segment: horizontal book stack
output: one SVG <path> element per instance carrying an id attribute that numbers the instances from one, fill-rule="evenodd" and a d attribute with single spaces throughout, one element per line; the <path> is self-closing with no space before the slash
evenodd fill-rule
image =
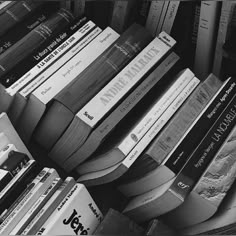
<path id="1" fill-rule="evenodd" d="M 5 112 L 0 115 L 0 223 L 0 230 L 1 234 L 22 235 L 36 235 L 46 234 L 67 235 L 92 234 L 102 220 L 103 216 L 87 189 L 83 185 L 76 182 L 73 177 L 67 177 L 62 179 L 54 168 L 45 167 L 40 164 L 32 157 L 20 138 Z"/>

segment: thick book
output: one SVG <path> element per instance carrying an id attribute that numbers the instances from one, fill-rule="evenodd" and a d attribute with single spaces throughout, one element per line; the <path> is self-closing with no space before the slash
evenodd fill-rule
<path id="1" fill-rule="evenodd" d="M 62 8 L 55 13 L 46 21 L 42 23 L 21 39 L 10 48 L 0 55 L 0 76 L 2 76 L 8 72 L 18 63 L 23 59 L 27 57 L 30 53 L 42 44 L 46 39 L 51 37 L 55 34 L 59 32 L 61 26 L 66 25 L 73 21 L 74 17 L 71 12 Z"/>
<path id="2" fill-rule="evenodd" d="M 22 234 L 23 231 L 29 223 L 33 218 L 41 209 L 50 198 L 57 189 L 58 189 L 62 182 L 62 180 L 59 176 L 57 179 L 56 177 L 45 191 L 34 203 L 26 213 L 21 219 L 10 233 L 12 235 L 17 235 Z"/>
<path id="3" fill-rule="evenodd" d="M 223 84 L 219 79 L 212 75 L 210 75 L 206 80 L 202 82 L 190 96 L 169 123 L 165 126 L 163 130 L 153 141 L 136 161 L 120 182 L 118 189 L 128 196 L 137 195 L 150 190 L 159 185 L 164 181 L 164 177 L 167 170 L 163 162 L 175 147 L 178 143 L 180 139 L 184 137 L 193 125 L 193 123 L 197 121 L 211 104 L 215 98 L 214 96 Z"/>
<path id="4" fill-rule="evenodd" d="M 140 102 L 148 96 L 148 98 L 152 99 L 156 89 L 164 87 L 169 83 L 172 78 L 171 74 L 175 74 L 179 70 L 180 64 L 179 58 L 173 51 L 164 61 L 160 63 L 154 71 L 135 89 L 117 106 L 115 110 L 109 115 L 94 129 L 80 149 L 79 149 L 70 157 L 72 162 L 75 158 L 77 156 L 85 160 L 87 158 L 92 155 L 103 142 L 107 139 L 113 131 L 114 128 L 128 116 L 132 110 L 136 108 Z M 78 173 L 80 173 L 80 170 L 83 164 L 78 166 Z"/>
<path id="5" fill-rule="evenodd" d="M 76 79 L 69 84 L 63 91 L 56 96 L 49 111 L 42 122 L 42 129 L 48 133 L 47 135 L 51 134 L 47 141 L 41 144 L 49 150 L 66 130 L 75 117 L 76 113 L 91 99 L 129 62 L 150 42 L 152 38 L 144 28 L 136 24 L 134 24 L 126 31 L 99 57 L 82 73 L 78 75 Z M 41 135 L 45 136 L 42 131 Z M 61 154 L 61 150 L 60 148 L 59 154 Z M 55 125 L 56 122 L 57 128 Z"/>
<path id="6" fill-rule="evenodd" d="M 27 98 L 32 91 L 33 91 L 49 78 L 66 63 L 78 53 L 84 47 L 94 38 L 99 34 L 102 30 L 95 25 L 92 21 L 89 21 L 84 25 L 52 51 L 52 52 L 31 69 L 10 87 L 5 90 L 11 96 L 13 100 L 8 111 L 9 117 L 14 125 L 16 125 L 27 102 Z"/>
<path id="7" fill-rule="evenodd" d="M 46 234 L 51 235 L 64 235 L 93 234 L 93 233 L 102 220 L 103 216 L 99 209 L 86 188 L 83 184 L 76 183 L 76 185 L 72 188 L 47 220 L 41 227 L 35 235 L 42 235 Z"/>
<path id="8" fill-rule="evenodd" d="M 169 52 L 176 42 L 167 34 L 163 33 L 156 37 L 126 66 L 104 87 L 81 109 L 77 113 L 72 123 L 53 148 L 50 153 L 50 157 L 56 157 L 56 161 L 60 163 L 65 162 L 68 157 L 75 151 L 81 147 L 89 135 L 97 125 L 100 122 L 120 103 L 128 93 L 137 86 L 163 57 Z M 57 152 L 55 152 L 57 146 L 61 148 L 62 144 L 64 147 L 59 156 Z M 75 142 L 67 137 L 74 137 Z M 79 165 L 79 161 L 77 158 L 77 162 L 73 164 Z M 79 138 L 82 141 L 79 143 Z M 81 157 L 81 161 L 83 161 Z"/>
<path id="9" fill-rule="evenodd" d="M 86 46 L 70 60 L 66 63 L 49 78 L 31 93 L 30 94 L 27 103 L 19 120 L 17 124 L 16 128 L 19 133 L 21 137 L 25 142 L 29 142 L 30 139 L 35 129 L 46 110 L 46 108 L 50 106 L 50 104 L 56 95 L 66 88 L 66 87 L 71 81 L 76 80 L 76 76 L 77 76 L 84 70 L 118 38 L 119 34 L 117 33 L 108 26 L 106 29 L 88 44 L 84 40 L 82 45 L 77 46 Z M 91 53 L 95 51 L 97 53 Z"/>
<path id="10" fill-rule="evenodd" d="M 33 159 L 32 155 L 31 154 L 26 146 L 21 139 L 17 132 L 15 128 L 12 124 L 7 114 L 3 112 L 3 113 L 0 114 L 0 132 L 4 133 L 7 138 L 8 138 L 9 142 L 15 145 L 17 150 L 26 154 L 32 159 Z"/>
<path id="11" fill-rule="evenodd" d="M 236 166 L 234 157 L 236 152 L 236 128 L 234 127 L 207 168 L 197 183 L 194 188 L 181 206 L 170 212 L 164 216 L 165 221 L 171 225 L 171 222 L 175 222 L 175 228 L 180 229 L 192 226 L 207 220 L 215 214 L 226 195 L 229 191 L 231 187 L 235 180 L 236 174 Z"/>
<path id="12" fill-rule="evenodd" d="M 134 147 L 124 158 L 122 161 L 108 168 L 98 171 L 85 174 L 79 177 L 78 180 L 88 186 L 100 185 L 106 183 L 110 182 L 124 175 L 140 155 L 153 139 L 161 130 L 168 121 L 174 114 L 195 88 L 199 82 L 199 81 L 195 76 L 186 86 L 180 93 L 179 95 L 154 124 L 148 130 L 138 143 Z"/>
<path id="13" fill-rule="evenodd" d="M 201 3 L 199 23 L 198 29 L 196 49 L 195 57 L 194 62 L 194 70 L 196 74 L 201 80 L 205 78 L 212 70 L 212 66 L 216 40 L 218 23 L 219 16 L 220 2 L 214 1 L 202 1 Z"/>
<path id="14" fill-rule="evenodd" d="M 28 16 L 28 15 L 36 10 L 38 10 L 36 9 L 44 3 L 39 1 L 36 2 L 31 0 L 26 0 L 28 1 L 19 1 L 14 4 L 11 4 L 7 5 L 5 9 L 3 7 L 3 12 L 1 12 L 0 17 L 0 22 L 4 22 L 1 26 L 0 32 L 0 36 L 4 35 L 6 32 L 14 26 L 15 26 Z"/>
<path id="15" fill-rule="evenodd" d="M 48 56 L 53 50 L 64 42 L 82 26 L 87 22 L 87 17 L 82 17 L 84 18 L 74 20 L 67 25 L 61 26 L 59 32 L 47 39 L 29 55 L 22 60 L 18 63 L 7 73 L 3 76 L 1 76 L 1 81 L 5 81 L 9 86 L 7 88 L 0 83 L 0 98 L 1 96 L 0 104 L 1 106 L 0 111 L 7 111 L 12 120 L 13 115 L 10 114 L 15 112 L 10 110 L 10 106 L 13 101 L 14 103 L 14 96 L 19 90 L 22 86 L 27 84 L 31 80 L 35 77 L 35 72 L 37 73 L 39 69 L 38 66 L 43 69 L 42 64 L 37 66 L 37 64 Z M 50 61 L 53 59 L 51 56 Z"/>
<path id="16" fill-rule="evenodd" d="M 108 140 L 109 144 L 107 143 L 103 144 L 103 149 L 100 155 L 95 153 L 89 160 L 77 167 L 76 171 L 82 175 L 86 173 L 108 168 L 116 164 L 125 158 L 125 157 L 134 147 L 142 138 L 145 134 L 154 124 L 162 115 L 165 111 L 180 94 L 182 91 L 194 77 L 194 74 L 190 71 L 185 71 L 187 72 L 172 82 L 166 86 L 168 87 L 166 89 L 163 85 L 159 89 L 155 87 L 155 92 L 154 92 L 156 96 L 144 98 L 146 100 L 142 102 L 142 107 L 138 104 L 137 108 L 128 115 L 129 118 L 124 120 L 124 125 L 118 127 L 118 133 L 112 133 L 109 139 Z M 111 146 L 112 138 L 115 143 Z"/>
<path id="17" fill-rule="evenodd" d="M 0 232 L 4 234 L 9 234 L 18 223 L 24 215 L 28 212 L 30 208 L 34 203 L 44 192 L 50 185 L 54 179 L 59 177 L 55 169 L 49 169 L 40 181 L 33 188 L 28 191 L 27 192 L 23 198 L 17 203 L 15 207 L 12 211 L 4 220 L 0 226 Z M 27 188 L 30 188 L 30 184 L 29 187 Z"/>
<path id="18" fill-rule="evenodd" d="M 56 8 L 54 4 L 50 3 L 48 4 L 44 4 L 40 7 L 38 7 L 37 11 L 33 12 L 33 14 L 31 14 L 19 24 L 14 27 L 7 32 L 3 35 L 1 37 L 0 50 L 0 54 L 7 50 L 19 40 L 29 33 L 32 30 L 40 24 L 46 20 L 54 13 Z"/>
<path id="19" fill-rule="evenodd" d="M 181 170 L 183 166 L 190 157 L 191 153 L 197 146 L 204 136 L 208 131 L 209 127 L 213 125 L 215 121 L 225 108 L 225 107 L 230 101 L 234 95 L 235 87 L 235 81 L 233 78 L 225 82 L 207 105 L 201 112 L 198 116 L 192 123 L 186 131 L 184 135 L 182 135 L 173 148 L 169 151 L 167 155 L 162 155 L 161 151 L 159 156 L 157 155 L 153 156 L 154 160 L 160 165 L 149 173 L 138 179 L 126 184 L 120 188 L 124 193 L 137 195 L 138 193 L 142 193 L 150 190 L 175 177 Z M 158 180 L 157 182 L 149 180 L 157 178 Z M 140 185 L 142 182 L 142 184 L 146 183 L 142 189 Z"/>
<path id="20" fill-rule="evenodd" d="M 45 204 L 40 210 L 33 218 L 28 224 L 25 229 L 20 233 L 23 235 L 34 235 L 40 228 L 52 213 L 64 198 L 76 183 L 73 177 L 67 177 L 59 187 L 56 191 Z"/>
<path id="21" fill-rule="evenodd" d="M 234 95 L 232 99 L 228 102 L 219 116 L 195 149 L 190 156 L 188 161 L 184 165 L 179 174 L 168 182 L 146 193 L 137 196 L 132 199 L 124 210 L 124 213 L 138 222 L 142 222 L 158 216 L 163 215 L 175 209 L 182 204 L 183 204 L 199 180 L 202 174 L 204 173 L 208 166 L 235 125 L 236 111 L 235 109 L 236 105 L 236 95 Z"/>

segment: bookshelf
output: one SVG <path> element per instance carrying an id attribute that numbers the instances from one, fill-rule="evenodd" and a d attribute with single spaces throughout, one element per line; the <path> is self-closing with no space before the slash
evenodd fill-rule
<path id="1" fill-rule="evenodd" d="M 21 46 L 22 50 L 15 54 L 9 43 L 0 46 L 0 78 L 4 81 L 0 86 L 1 112 L 7 112 L 14 126 L 34 159 L 45 166 L 56 169 L 60 176 L 65 179 L 69 174 L 83 182 L 104 216 L 111 208 L 121 212 L 129 206 L 130 198 L 120 191 L 122 185 L 135 179 L 135 170 L 143 173 L 139 156 L 133 163 L 121 166 L 127 155 L 130 159 L 138 153 L 147 163 L 147 174 L 157 167 L 152 166 L 147 157 L 151 152 L 146 151 L 157 135 L 163 130 L 168 131 L 166 127 L 187 100 L 192 94 L 199 85 L 205 83 L 209 90 L 199 92 L 209 95 L 204 105 L 211 104 L 225 94 L 228 100 L 222 109 L 227 109 L 230 121 L 234 122 L 234 80 L 227 82 L 229 76 L 235 77 L 235 69 L 236 1 L 172 1 L 124 0 L 120 1 L 90 0 L 63 0 L 49 3 L 42 1 L 42 6 L 38 7 L 30 24 L 33 29 L 22 34 L 16 42 L 12 42 L 12 48 Z M 31 81 L 26 82 L 18 91 L 9 89 L 5 97 L 5 87 L 17 76 L 21 78 L 31 68 L 24 60 L 33 56 L 36 60 L 45 61 L 41 65 L 43 69 L 38 72 L 45 81 L 45 87 L 36 87 L 24 97 L 21 92 Z M 145 229 L 150 229 L 148 223 L 155 227 L 154 217 L 166 223 L 171 231 L 166 233 L 172 235 L 174 216 L 163 211 L 166 215 L 150 214 L 146 221 L 142 221 L 142 207 L 138 217 L 128 209 L 126 213 Z M 65 79 L 67 73 L 68 80 L 59 90 L 44 103 L 36 95 L 47 91 L 47 81 L 54 76 L 53 87 L 57 78 Z M 115 160 L 112 165 L 96 166 L 96 158 L 108 154 L 107 150 L 123 146 L 121 161 Z M 119 173 L 104 183 L 90 181 L 96 174 L 87 175 L 83 167 L 89 157 L 92 161 L 93 169 L 102 177 L 121 169 Z M 173 179 L 181 174 L 182 168 L 188 168 L 182 163 L 178 171 L 170 168 L 172 160 L 162 165 L 171 169 L 171 178 L 167 180 L 160 180 L 160 186 L 150 187 L 149 191 L 161 187 L 175 190 Z M 128 74 L 138 81 L 131 86 L 105 113 L 107 99 L 120 92 L 129 82 L 122 79 Z M 52 48 L 47 47 L 53 54 L 43 55 L 43 50 L 52 36 L 52 32 L 65 43 L 57 57 L 53 43 L 49 44 Z M 212 133 L 227 114 L 220 110 L 215 119 L 221 118 L 217 124 L 209 122 L 209 127 L 202 128 L 202 138 L 207 141 L 210 128 Z M 200 143 L 200 136 L 186 133 L 192 128 L 196 117 L 205 113 L 207 108 L 203 107 L 194 116 L 186 129 L 181 132 L 192 140 L 196 139 Z M 160 113 L 160 122 L 154 130 L 154 125 L 159 118 L 153 110 L 153 121 L 148 121 L 149 110 L 154 109 L 154 102 L 160 105 L 169 102 Z M 109 97 L 104 96 L 103 106 L 95 110 L 96 98 L 103 92 L 112 91 Z M 203 168 L 194 181 L 189 183 L 193 189 L 204 172 Z M 7 3 L 0 2 L 0 18 L 7 9 Z M 212 78 L 207 85 L 206 78 L 212 73 L 219 78 L 219 84 Z M 136 102 L 125 115 L 121 115 L 121 107 L 124 111 L 132 101 Z M 129 137 L 128 132 L 137 132 L 141 136 L 135 135 L 121 143 L 122 137 Z M 0 35 L 11 38 L 14 32 L 7 29 Z M 48 24 L 47 20 L 58 10 L 61 17 L 53 18 Z M 37 19 L 47 22 L 42 28 L 38 28 L 41 22 L 32 26 Z M 225 141 L 234 125 L 230 123 L 230 129 L 220 145 L 225 145 Z M 105 136 L 98 136 L 98 131 L 101 132 L 111 125 Z M 24 41 L 25 36 L 30 42 L 31 52 L 27 52 L 28 41 Z M 86 117 L 90 123 L 83 118 L 88 108 L 91 112 Z M 197 143 L 191 146 L 200 155 Z M 140 24 L 142 29 L 136 25 L 129 32 L 129 27 L 136 23 Z M 146 124 L 146 131 L 135 131 Z M 54 131 L 43 139 L 46 130 Z M 89 84 L 96 75 L 101 79 Z M 23 27 L 27 22 L 23 19 L 18 25 Z M 76 45 L 80 45 L 68 56 L 67 51 L 72 52 Z M 174 84 L 182 76 L 184 81 Z M 192 157 L 192 149 L 185 155 Z M 155 57 L 154 65 L 147 66 Z M 114 78 L 118 80 L 112 84 L 108 83 Z M 189 193 L 182 192 L 184 200 Z M 75 101 L 75 97 L 81 102 L 78 106 Z M 146 66 L 146 73 L 139 73 Z M 170 94 L 166 101 L 163 94 Z M 75 92 L 78 87 L 83 88 L 80 92 Z M 199 123 L 194 132 L 202 127 Z M 159 235 L 154 230 L 151 236 Z M 143 78 L 150 81 L 145 85 Z M 171 85 L 178 89 L 169 90 Z M 68 31 L 67 25 L 74 25 Z M 74 82 L 76 77 L 82 83 Z M 85 131 L 85 138 L 79 133 Z M 158 81 L 152 82 L 158 76 L 160 77 Z M 78 133 L 74 139 L 73 131 Z M 142 203 L 137 200 L 133 205 Z M 154 36 L 158 42 L 152 42 Z M 15 56 L 15 63 L 10 63 Z M 96 123 L 90 121 L 95 117 Z M 40 65 L 32 60 L 35 66 Z M 181 72 L 185 67 L 190 69 Z M 232 88 L 233 94 L 228 96 Z M 153 138 L 146 139 L 149 134 Z M 134 101 L 140 95 L 139 101 Z M 73 68 L 79 67 L 78 72 Z M 77 159 L 81 155 L 81 162 Z M 131 164 L 134 171 L 130 171 Z M 80 70 L 79 63 L 83 64 Z M 115 41 L 117 44 L 111 48 Z M 80 29 L 80 34 L 75 35 Z M 176 97 L 170 98 L 175 93 Z M 169 130 L 170 135 L 175 135 Z M 184 141 L 179 139 L 179 144 Z M 125 141 L 130 145 L 125 146 Z M 166 34 L 160 34 L 164 30 Z M 100 114 L 104 109 L 104 115 Z M 55 122 L 60 126 L 54 126 Z M 43 20 L 41 14 L 45 15 Z M 147 198 L 152 196 L 147 194 Z"/>

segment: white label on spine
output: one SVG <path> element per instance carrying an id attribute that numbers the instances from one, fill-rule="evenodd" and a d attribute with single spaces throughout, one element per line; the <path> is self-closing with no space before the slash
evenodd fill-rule
<path id="1" fill-rule="evenodd" d="M 91 100 L 77 113 L 77 116 L 91 127 L 94 127 L 99 121 L 125 94 L 156 64 L 170 49 L 176 43 L 166 34 L 164 33 L 157 38 L 156 38 L 144 49 L 117 75 Z"/>
<path id="2" fill-rule="evenodd" d="M 8 93 L 12 96 L 22 88 L 35 77 L 54 62 L 60 57 L 72 46 L 78 41 L 96 25 L 91 21 L 88 22 L 88 23 L 83 26 L 75 33 L 64 42 L 60 45 L 51 53 L 42 60 L 25 74 L 13 84 L 8 88 L 6 89 L 7 93 Z"/>
<path id="3" fill-rule="evenodd" d="M 113 43 L 119 38 L 119 34 L 109 27 L 108 27 L 81 51 L 81 52 L 76 55 L 62 67 L 51 77 L 33 92 L 33 95 L 39 99 L 43 104 L 46 104 L 54 97 L 67 85 L 77 76 L 93 61 L 109 47 Z"/>
<path id="4" fill-rule="evenodd" d="M 200 82 L 195 76 L 192 81 L 191 81 L 169 107 L 166 111 L 156 122 L 148 131 L 145 135 L 126 157 L 122 163 L 122 164 L 128 168 L 129 168 L 138 157 L 144 150 L 147 145 L 151 142 L 166 123 L 174 114 L 177 110 L 192 92 Z"/>
<path id="5" fill-rule="evenodd" d="M 188 68 L 170 88 L 156 103 L 143 118 L 134 128 L 128 135 L 121 143 L 118 147 L 119 150 L 126 155 L 130 152 L 130 151 L 140 140 L 149 129 L 155 122 L 163 113 L 185 87 L 190 81 L 194 76 L 194 75 Z"/>
<path id="6" fill-rule="evenodd" d="M 19 92 L 23 97 L 26 97 L 32 92 L 47 79 L 51 76 L 66 63 L 74 56 L 80 51 L 91 41 L 100 33 L 101 33 L 101 29 L 97 27 L 83 39 L 77 44 L 73 47 L 55 63 L 51 66 L 45 71 L 41 74 L 34 80 Z"/>

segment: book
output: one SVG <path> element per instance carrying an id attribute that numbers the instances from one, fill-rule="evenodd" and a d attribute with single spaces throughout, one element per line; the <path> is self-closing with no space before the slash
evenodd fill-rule
<path id="1" fill-rule="evenodd" d="M 144 228 L 139 225 L 118 211 L 111 208 L 110 208 L 104 217 L 101 223 L 99 224 L 94 233 L 96 235 L 105 235 L 103 234 L 115 235 L 119 234 L 120 235 L 126 235 L 130 234 L 135 235 L 144 235 Z"/>
<path id="2" fill-rule="evenodd" d="M 1 37 L 0 50 L 0 54 L 7 50 L 9 48 L 28 33 L 36 27 L 41 23 L 49 18 L 53 13 L 53 8 L 55 11 L 56 7 L 55 4 L 49 4 L 43 4 L 42 6 L 38 7 L 37 11 L 33 12 L 33 14 L 29 14 L 22 22 L 9 30 L 3 35 Z"/>
<path id="3" fill-rule="evenodd" d="M 46 189 L 47 189 L 54 179 L 59 177 L 55 169 L 49 169 L 49 170 L 43 177 L 38 184 L 35 185 L 22 199 L 16 206 L 8 216 L 4 220 L 0 226 L 0 232 L 3 233 L 9 234 L 21 219 L 27 212 L 33 204 Z"/>
<path id="4" fill-rule="evenodd" d="M 83 184 L 76 183 L 74 187 L 72 188 L 47 220 L 41 227 L 35 235 L 50 234 L 70 235 L 87 234 L 92 234 L 100 223 L 101 223 L 103 216 L 99 209 L 86 188 Z"/>
<path id="5" fill-rule="evenodd" d="M 68 25 L 74 18 L 71 12 L 62 8 L 54 14 L 46 21 L 42 23 L 21 39 L 11 47 L 11 48 L 0 55 L 0 76 L 2 76 L 8 72 L 18 63 L 23 59 L 29 55 L 32 51 L 38 47 L 48 38 L 60 31 L 60 27 L 64 25 Z"/>
<path id="6" fill-rule="evenodd" d="M 89 22 L 82 26 L 82 27 L 56 48 L 52 52 L 36 65 L 15 83 L 11 87 L 6 90 L 9 95 L 14 97 L 9 109 L 8 113 L 10 118 L 15 126 L 20 117 L 25 106 L 27 102 L 27 96 L 55 73 L 59 69 L 79 52 L 84 47 L 103 30 L 97 27 L 91 20 Z"/>
<path id="7" fill-rule="evenodd" d="M 147 146 L 152 140 L 161 130 L 168 121 L 174 114 L 184 101 L 191 93 L 200 81 L 195 77 L 187 85 L 180 94 L 173 102 L 163 114 L 152 126 L 145 134 L 144 136 L 135 146 L 124 158 L 122 161 L 108 168 L 98 171 L 85 174 L 79 177 L 78 180 L 79 181 L 87 186 L 92 186 L 99 185 L 110 182 L 118 178 L 124 174 L 130 167 L 144 150 Z"/>
<path id="8" fill-rule="evenodd" d="M 77 156 L 81 158 L 85 159 L 93 154 L 96 150 L 109 136 L 115 127 L 126 118 L 130 112 L 134 109 L 141 100 L 145 98 L 147 93 L 156 93 L 152 91 L 157 87 L 165 87 L 172 78 L 171 74 L 175 74 L 175 72 L 179 69 L 180 65 L 178 64 L 179 58 L 173 51 L 164 61 L 160 63 L 160 65 L 134 90 L 133 90 L 123 102 L 119 104 L 115 110 L 109 115 L 105 119 L 89 136 L 83 145 L 71 156 L 72 160 Z M 83 164 L 77 166 L 78 171 L 80 174 L 80 168 Z M 153 96 L 148 96 L 151 100 Z"/>
<path id="9" fill-rule="evenodd" d="M 212 71 L 213 55 L 215 47 L 217 28 L 218 23 L 220 2 L 215 1 L 217 2 L 202 1 L 201 3 L 199 23 L 198 29 L 196 49 L 194 66 L 194 70 L 197 76 L 201 79 L 203 79 Z"/>
<path id="10" fill-rule="evenodd" d="M 5 11 L 11 6 L 15 4 L 15 2 L 13 1 L 1 1 L 0 4 L 1 2 L 0 7 L 0 14 L 1 14 Z"/>
<path id="11" fill-rule="evenodd" d="M 234 79 L 228 79 L 228 81 L 223 84 L 210 101 L 191 124 L 184 134 L 180 136 L 178 140 L 171 150 L 169 150 L 167 155 L 162 156 L 163 152 L 159 152 L 160 155 L 152 156 L 157 163 L 157 167 L 142 177 L 132 180 L 128 183 L 120 186 L 120 190 L 128 195 L 131 194 L 136 195 L 150 190 L 160 185 L 176 176 L 182 168 L 184 164 L 190 157 L 191 153 L 201 140 L 208 131 L 208 130 L 225 108 L 226 104 L 231 100 L 234 95 L 233 89 L 235 84 Z M 143 184 L 145 183 L 144 187 L 140 186 L 141 182 Z M 155 181 L 150 181 L 153 179 L 159 179 Z"/>
<path id="12" fill-rule="evenodd" d="M 195 90 L 186 101 L 171 120 L 164 128 L 160 134 L 152 142 L 136 161 L 120 182 L 119 189 L 124 194 L 128 196 L 137 195 L 152 189 L 162 183 L 166 171 L 164 161 L 175 147 L 177 147 L 179 139 L 182 139 L 193 126 L 210 105 L 216 97 L 215 95 L 222 85 L 221 81 L 213 75 L 209 75 Z"/>
<path id="13" fill-rule="evenodd" d="M 2 165 L 7 159 L 9 154 L 13 151 L 17 151 L 17 150 L 14 144 L 9 144 L 3 148 L 0 152 L 0 165 Z"/>
<path id="14" fill-rule="evenodd" d="M 146 0 L 138 0 L 136 4 L 137 4 L 137 11 L 135 19 L 135 21 L 139 24 L 143 26 L 145 26 L 148 16 L 151 5 L 151 2 Z"/>
<path id="15" fill-rule="evenodd" d="M 85 47 L 70 60 L 66 63 L 58 70 L 48 79 L 31 93 L 29 97 L 25 108 L 17 124 L 16 128 L 21 137 L 25 142 L 29 142 L 34 130 L 39 122 L 44 113 L 49 102 L 53 100 L 56 95 L 62 90 L 84 70 L 91 63 L 103 52 L 120 36 L 108 26 L 102 33 L 88 44 L 84 41 L 83 43 Z M 96 50 L 96 54 L 92 54 L 93 50 Z"/>
<path id="16" fill-rule="evenodd" d="M 215 122 L 209 129 L 207 133 L 190 156 L 188 161 L 184 165 L 179 174 L 168 182 L 146 193 L 137 196 L 132 199 L 124 210 L 125 215 L 126 214 L 137 222 L 141 222 L 167 213 L 184 203 L 184 202 L 196 184 L 225 140 L 234 126 L 235 112 L 235 103 L 236 97 L 234 96 L 227 105 Z M 227 125 L 225 129 L 224 125 Z"/>
<path id="17" fill-rule="evenodd" d="M 207 220 L 215 214 L 219 207 L 232 185 L 235 179 L 235 171 L 236 171 L 234 158 L 235 152 L 235 142 L 236 128 L 234 127 L 226 139 L 201 177 L 189 195 L 181 206 L 170 212 L 164 216 L 165 221 L 172 225 L 171 222 L 175 221 L 175 228 L 180 229 L 195 225 L 202 222 Z"/>
<path id="18" fill-rule="evenodd" d="M 28 16 L 28 14 L 34 12 L 39 6 L 43 4 L 43 2 L 37 2 L 29 0 L 25 1 L 16 2 L 15 4 L 4 5 L 6 6 L 2 8 L 4 9 L 3 10 L 0 15 L 0 21 L 5 23 L 3 24 L 2 25 L 0 31 L 0 36 L 4 35 L 6 32 L 14 26 L 21 22 L 24 18 Z"/>
<path id="19" fill-rule="evenodd" d="M 67 194 L 72 188 L 75 184 L 76 183 L 73 177 L 67 177 L 59 187 L 56 191 L 45 204 L 40 210 L 34 217 L 26 227 L 21 233 L 23 235 L 27 235 L 32 234 L 30 235 L 36 234 L 36 233 L 47 219 L 52 213 L 64 198 Z"/>
<path id="20" fill-rule="evenodd" d="M 3 113 L 0 114 L 0 132 L 4 133 L 5 135 L 9 141 L 9 143 L 13 144 L 15 145 L 17 150 L 26 154 L 32 159 L 34 158 L 32 156 L 28 149 L 19 136 L 15 128 L 12 124 L 10 120 L 9 119 L 7 114 L 3 112 Z"/>
<path id="21" fill-rule="evenodd" d="M 12 113 L 15 114 L 14 109 L 12 112 L 10 106 L 12 102 L 14 107 L 19 107 L 14 105 L 14 96 L 17 92 L 19 88 L 18 86 L 25 82 L 29 82 L 33 75 L 31 69 L 34 71 L 35 66 L 42 60 L 52 52 L 52 51 L 66 40 L 84 24 L 87 22 L 87 18 L 85 17 L 80 19 L 76 19 L 68 25 L 61 26 L 59 32 L 47 39 L 37 48 L 28 56 L 22 60 L 7 73 L 3 76 L 1 78 L 2 81 L 7 81 L 7 84 L 12 84 L 7 88 L 0 83 L 0 98 L 1 96 L 0 105 L 0 111 L 7 111 L 12 120 L 14 119 Z"/>
<path id="22" fill-rule="evenodd" d="M 10 143 L 10 142 L 6 135 L 2 132 L 0 132 L 0 149 L 4 148 L 6 145 Z"/>
<path id="23" fill-rule="evenodd" d="M 234 14 L 235 2 L 233 1 L 229 1 L 231 2 L 222 2 L 222 5 L 220 13 L 219 26 L 217 34 L 216 45 L 215 51 L 214 55 L 213 66 L 212 70 L 215 75 L 219 77 L 222 77 L 222 62 L 224 55 L 224 51 L 223 47 L 229 37 L 230 33 L 230 30 L 232 26 L 232 22 Z"/>
<path id="24" fill-rule="evenodd" d="M 73 123 L 67 128 L 68 134 L 66 133 L 59 140 L 55 146 L 59 146 L 64 145 L 64 148 L 59 157 L 56 152 L 53 156 L 57 158 L 57 162 L 65 162 L 69 155 L 81 147 L 93 129 L 109 112 L 113 110 L 122 99 L 143 80 L 149 72 L 171 49 L 175 44 L 175 40 L 168 36 L 168 35 L 164 33 L 159 35 L 159 37 L 154 38 L 138 55 L 126 66 L 104 87 L 81 109 L 77 113 L 75 118 L 73 119 Z M 77 158 L 73 165 L 78 164 L 84 160 L 80 159 Z M 68 140 L 68 136 L 73 136 L 76 141 Z M 50 153 L 50 158 L 54 149 L 54 147 Z M 80 135 L 84 132 L 84 136 Z M 82 141 L 79 143 L 79 138 Z"/>
<path id="25" fill-rule="evenodd" d="M 145 27 L 149 30 L 149 31 L 154 37 L 156 34 L 156 30 L 160 20 L 162 9 L 164 5 L 164 1 L 152 1 L 150 7 L 147 18 Z"/>
<path id="26" fill-rule="evenodd" d="M 154 124 L 162 115 L 165 111 L 174 101 L 177 97 L 193 78 L 194 76 L 191 71 L 187 71 L 177 78 L 172 81 L 171 85 L 161 86 L 161 89 L 155 88 L 155 97 L 147 97 L 146 102 L 143 103 L 144 110 L 140 105 L 129 116 L 132 118 L 124 120 L 124 125 L 119 127 L 118 130 L 124 130 L 121 132 L 118 131 L 118 134 L 112 134 L 116 143 L 112 144 L 112 136 L 108 139 L 109 144 L 105 143 L 103 148 L 105 150 L 96 155 L 95 153 L 94 157 L 90 157 L 88 161 L 83 164 L 83 163 L 76 169 L 78 173 L 83 174 L 107 168 L 116 164 L 125 158 L 125 156 L 129 153 L 145 134 Z M 152 98 L 153 102 L 150 102 Z M 134 118 L 135 115 L 138 118 Z"/>
<path id="27" fill-rule="evenodd" d="M 0 213 L 2 214 L 5 210 L 9 208 L 17 198 L 24 190 L 31 181 L 38 173 L 41 169 L 40 165 L 37 164 L 35 160 L 29 160 L 23 167 L 14 177 L 6 186 L 0 193 Z"/>
<path id="28" fill-rule="evenodd" d="M 42 127 L 45 120 L 45 127 L 48 133 L 52 134 L 43 147 L 49 150 L 66 130 L 69 125 L 73 120 L 77 112 L 94 96 L 130 61 L 150 42 L 152 38 L 144 28 L 134 23 L 130 28 L 125 31 L 103 54 L 82 73 L 72 82 L 60 93 L 55 97 L 54 101 L 42 122 Z M 59 124 L 57 128 L 53 125 L 55 123 Z M 94 71 L 96 71 L 96 76 L 94 76 Z M 61 148 L 59 152 L 61 156 Z"/>
<path id="29" fill-rule="evenodd" d="M 21 234 L 31 220 L 41 209 L 52 195 L 59 187 L 62 182 L 62 179 L 60 178 L 55 178 L 52 182 L 51 184 L 45 191 L 37 200 L 31 207 L 19 222 L 10 233 L 12 235 L 14 235 Z"/>

